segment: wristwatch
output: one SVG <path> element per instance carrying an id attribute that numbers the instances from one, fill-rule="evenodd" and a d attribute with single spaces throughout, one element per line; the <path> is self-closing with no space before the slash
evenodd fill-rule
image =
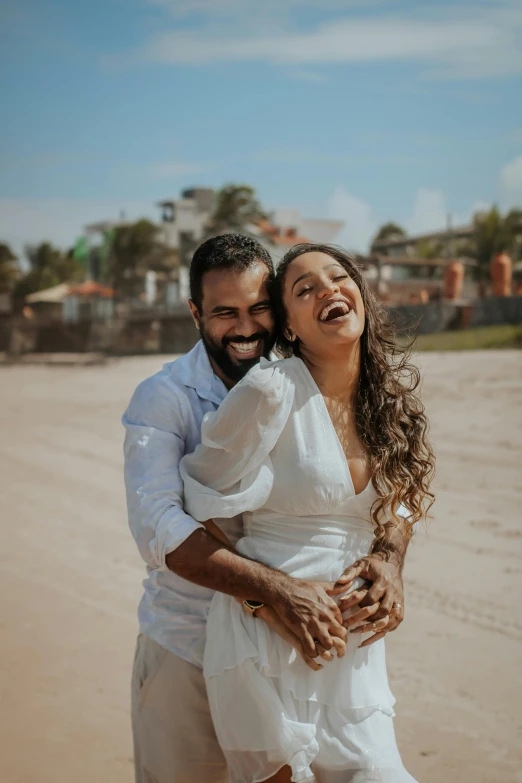
<path id="1" fill-rule="evenodd" d="M 257 610 L 258 610 L 264 606 L 264 603 L 258 601 L 248 600 L 248 599 L 243 601 L 243 606 L 244 610 L 250 614 L 250 615 L 255 616 Z"/>

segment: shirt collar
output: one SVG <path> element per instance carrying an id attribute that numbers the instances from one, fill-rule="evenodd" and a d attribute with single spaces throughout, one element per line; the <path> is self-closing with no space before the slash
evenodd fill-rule
<path id="1" fill-rule="evenodd" d="M 210 401 L 218 405 L 222 402 L 228 392 L 221 379 L 214 373 L 203 342 L 200 339 L 193 349 L 173 363 L 178 379 L 186 386 L 194 389 L 200 398 Z"/>

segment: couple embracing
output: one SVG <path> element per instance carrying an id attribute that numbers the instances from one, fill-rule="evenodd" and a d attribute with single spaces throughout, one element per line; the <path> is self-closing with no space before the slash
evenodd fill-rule
<path id="1" fill-rule="evenodd" d="M 393 698 L 387 681 L 383 636 L 397 628 L 404 616 L 401 570 L 413 525 L 424 517 L 433 499 L 429 487 L 434 465 L 423 407 L 416 394 L 418 374 L 396 343 L 392 330 L 352 257 L 336 247 L 301 244 L 288 251 L 275 272 L 268 252 L 254 240 L 236 233 L 209 239 L 195 253 L 190 269 L 191 311 L 202 338 L 193 350 L 138 386 L 125 414 L 125 475 L 130 526 L 148 571 L 139 611 L 140 627 L 133 672 L 132 713 L 137 783 L 415 783 L 401 762 L 393 731 Z"/>

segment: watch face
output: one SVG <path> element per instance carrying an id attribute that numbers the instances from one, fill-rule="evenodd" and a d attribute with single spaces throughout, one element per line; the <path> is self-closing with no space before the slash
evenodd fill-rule
<path id="1" fill-rule="evenodd" d="M 254 609 L 259 608 L 263 606 L 263 603 L 258 601 L 246 600 L 245 603 L 250 607 Z"/>

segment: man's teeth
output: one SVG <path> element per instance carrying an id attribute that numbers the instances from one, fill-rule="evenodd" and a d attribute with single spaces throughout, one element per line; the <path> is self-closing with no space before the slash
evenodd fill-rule
<path id="1" fill-rule="evenodd" d="M 342 301 L 339 301 L 328 304 L 322 311 L 320 315 L 320 320 L 322 321 L 326 320 L 330 312 L 335 309 L 342 309 L 343 315 L 349 313 L 350 309 L 346 303 Z"/>
<path id="2" fill-rule="evenodd" d="M 249 353 L 255 350 L 259 347 L 260 340 L 256 340 L 258 341 L 245 343 L 245 342 L 238 343 L 234 342 L 230 342 L 230 346 L 238 353 Z"/>

